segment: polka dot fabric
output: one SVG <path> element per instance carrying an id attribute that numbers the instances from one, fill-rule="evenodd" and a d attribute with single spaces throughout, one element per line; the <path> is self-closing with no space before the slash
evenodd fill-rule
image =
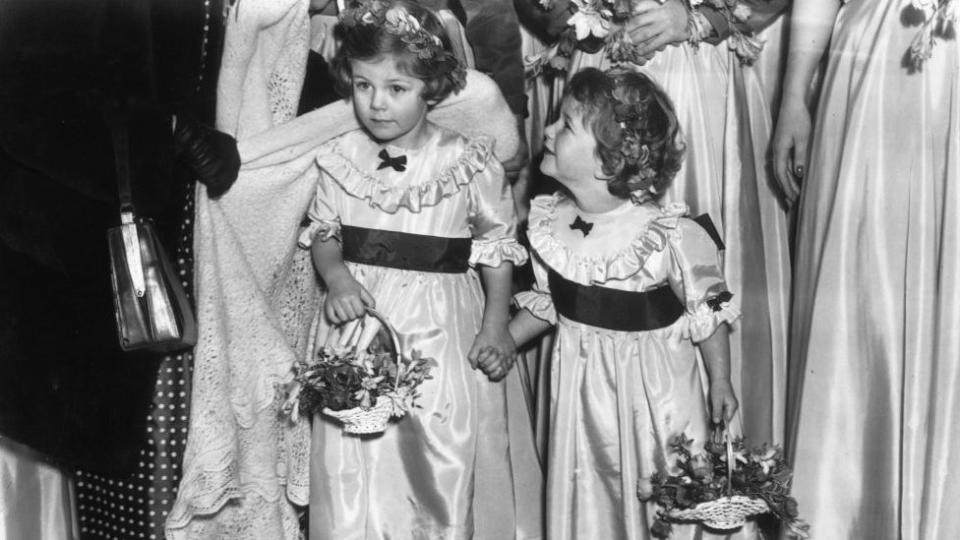
<path id="1" fill-rule="evenodd" d="M 141 539 L 160 540 L 164 538 L 164 521 L 173 504 L 181 475 L 182 454 L 185 448 L 188 429 L 190 382 L 193 359 L 190 350 L 165 356 L 160 363 L 150 415 L 147 419 L 147 431 L 136 472 L 122 477 L 110 477 L 79 470 L 76 477 L 77 507 L 81 539 Z M 182 222 L 175 263 L 185 288 L 190 295 L 193 269 L 192 248 L 193 185 L 188 185 L 184 214 L 188 217 Z"/>

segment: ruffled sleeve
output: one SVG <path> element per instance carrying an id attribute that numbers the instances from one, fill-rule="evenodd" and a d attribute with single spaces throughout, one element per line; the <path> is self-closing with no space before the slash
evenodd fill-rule
<path id="1" fill-rule="evenodd" d="M 298 243 L 301 248 L 308 249 L 312 246 L 314 239 L 318 237 L 323 241 L 340 237 L 341 223 L 335 199 L 339 190 L 335 189 L 334 180 L 325 170 L 321 169 L 315 194 L 307 211 L 308 226 L 299 234 Z"/>
<path id="2" fill-rule="evenodd" d="M 553 325 L 557 324 L 557 315 L 550 291 L 547 273 L 543 264 L 535 255 L 530 258 L 535 280 L 532 290 L 520 292 L 514 295 L 514 303 L 518 308 L 528 310 L 532 315 Z"/>
<path id="3" fill-rule="evenodd" d="M 670 241 L 671 264 L 669 274 L 669 282 L 674 291 L 683 302 L 685 307 L 689 334 L 692 341 L 699 342 L 706 340 L 724 323 L 731 323 L 740 317 L 740 311 L 732 300 L 733 295 L 729 292 L 720 267 L 720 256 L 717 246 L 706 231 L 697 223 L 689 219 L 680 219 Z"/>
<path id="4" fill-rule="evenodd" d="M 527 251 L 516 239 L 517 220 L 512 189 L 499 162 L 493 156 L 492 151 L 488 149 L 484 167 L 473 174 L 472 181 L 469 185 L 469 214 L 468 219 L 473 239 L 469 264 L 473 266 L 481 265 L 492 267 L 500 266 L 504 262 L 510 262 L 517 266 L 525 264 L 528 258 Z M 491 148 L 494 141 L 487 139 L 478 139 L 472 144 L 480 144 Z"/>

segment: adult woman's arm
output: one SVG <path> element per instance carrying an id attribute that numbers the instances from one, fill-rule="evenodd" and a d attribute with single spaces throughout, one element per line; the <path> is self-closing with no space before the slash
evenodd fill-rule
<path id="1" fill-rule="evenodd" d="M 668 0 L 662 4 L 655 0 L 643 0 L 636 5 L 633 16 L 626 26 L 632 40 L 639 45 L 638 53 L 644 56 L 650 56 L 669 45 L 674 45 L 690 39 L 689 11 L 684 0 Z M 750 16 L 743 22 L 737 25 L 737 30 L 746 33 L 755 33 L 767 27 L 786 10 L 789 0 L 740 0 L 741 4 L 750 8 Z M 697 11 L 702 15 L 701 23 L 707 32 L 701 39 L 709 44 L 717 44 L 729 37 L 733 31 L 724 13 L 706 4 L 701 4 Z"/>
<path id="2" fill-rule="evenodd" d="M 814 74 L 828 44 L 839 6 L 838 0 L 795 0 L 792 8 L 789 45 L 781 105 L 772 144 L 775 176 L 785 198 L 792 203 L 799 195 L 799 183 L 806 171 L 808 145 L 811 129 L 811 119 L 807 101 L 809 87 Z"/>

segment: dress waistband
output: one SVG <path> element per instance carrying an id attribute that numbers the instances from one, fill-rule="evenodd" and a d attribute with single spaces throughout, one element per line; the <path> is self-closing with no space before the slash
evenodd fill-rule
<path id="1" fill-rule="evenodd" d="M 565 317 L 574 321 L 615 331 L 649 331 L 669 326 L 678 320 L 684 312 L 684 307 L 668 284 L 643 292 L 624 291 L 600 286 L 587 286 L 568 280 L 552 269 L 548 269 L 548 277 L 551 294 L 556 311 Z"/>
<path id="2" fill-rule="evenodd" d="M 343 225 L 341 231 L 343 259 L 350 262 L 408 270 L 442 273 L 464 273 L 470 268 L 468 263 L 473 239 L 467 238 L 450 238 L 382 230 Z"/>

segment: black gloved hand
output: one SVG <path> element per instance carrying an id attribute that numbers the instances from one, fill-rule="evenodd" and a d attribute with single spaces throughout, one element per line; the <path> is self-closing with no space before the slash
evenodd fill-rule
<path id="1" fill-rule="evenodd" d="M 208 196 L 215 199 L 223 195 L 232 185 L 237 178 L 240 165 L 240 159 L 236 141 L 232 136 L 184 116 L 178 116 L 175 120 L 175 124 L 173 136 L 174 154 L 177 159 L 194 174 L 197 180 L 206 186 Z"/>

